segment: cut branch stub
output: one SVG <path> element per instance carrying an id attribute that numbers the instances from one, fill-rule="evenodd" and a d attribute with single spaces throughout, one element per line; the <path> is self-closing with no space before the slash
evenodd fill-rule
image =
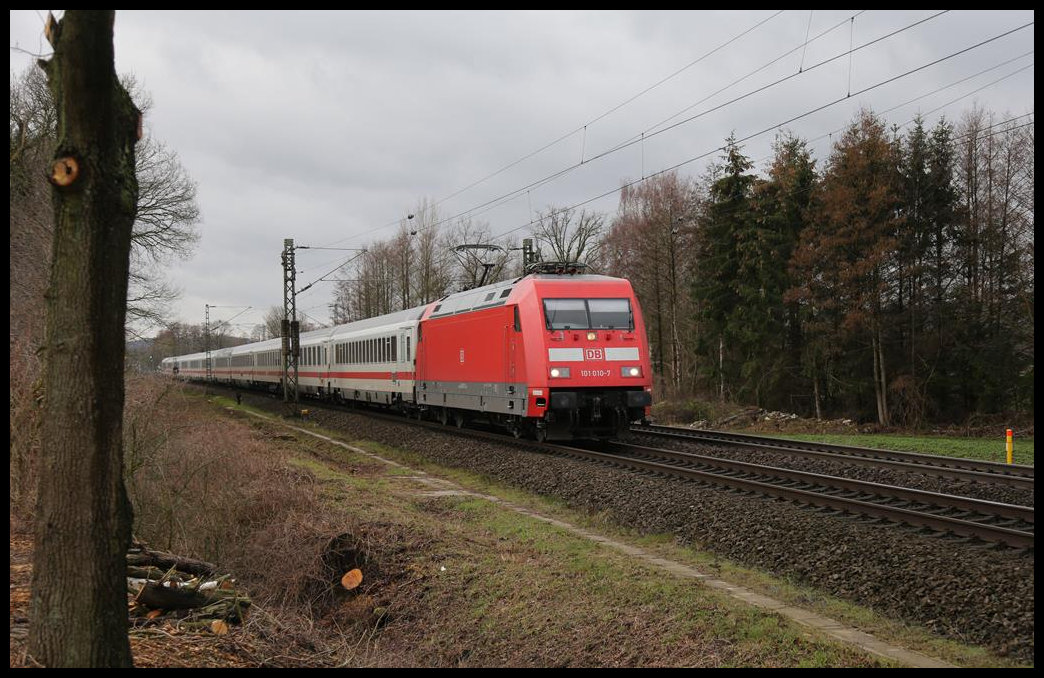
<path id="1" fill-rule="evenodd" d="M 49 178 L 54 185 L 61 187 L 66 187 L 75 182 L 79 175 L 79 164 L 71 155 L 57 159 L 53 164 L 51 174 Z"/>

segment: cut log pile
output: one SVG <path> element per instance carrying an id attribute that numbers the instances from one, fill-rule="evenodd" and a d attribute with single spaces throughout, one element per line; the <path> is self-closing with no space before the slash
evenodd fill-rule
<path id="1" fill-rule="evenodd" d="M 162 623 L 180 630 L 204 630 L 220 635 L 227 633 L 230 623 L 237 624 L 243 621 L 251 604 L 250 598 L 236 589 L 235 580 L 228 574 L 218 575 L 216 565 L 151 549 L 137 542 L 127 553 L 127 573 L 129 610 L 132 626 Z"/>

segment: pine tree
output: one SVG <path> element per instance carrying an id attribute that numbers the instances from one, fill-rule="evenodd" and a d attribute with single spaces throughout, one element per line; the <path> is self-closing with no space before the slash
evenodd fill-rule
<path id="1" fill-rule="evenodd" d="M 756 177 L 748 172 L 754 164 L 740 152 L 733 135 L 727 139 L 717 177 L 710 186 L 709 199 L 698 227 L 698 265 L 692 293 L 701 319 L 700 351 L 707 357 L 706 364 L 714 366 L 712 373 L 720 399 L 725 400 L 727 390 L 738 388 L 742 358 L 740 345 L 746 338 L 738 327 L 743 318 L 732 318 L 742 300 L 756 294 L 741 276 L 749 273 L 757 236 L 750 233 L 755 223 L 751 197 Z"/>
<path id="2" fill-rule="evenodd" d="M 896 149 L 886 135 L 883 122 L 865 110 L 834 146 L 822 182 L 822 216 L 804 235 L 800 251 L 795 254 L 795 276 L 803 282 L 788 297 L 806 305 L 812 315 L 807 320 L 819 357 L 835 356 L 839 346 L 847 351 L 843 363 L 853 379 L 865 384 L 869 372 L 877 421 L 884 426 L 890 424 L 887 398 L 888 366 L 884 343 L 887 322 L 887 299 L 894 295 L 895 277 L 896 232 L 901 222 L 898 215 L 899 197 Z M 849 407 L 863 407 L 862 392 L 856 391 Z"/>

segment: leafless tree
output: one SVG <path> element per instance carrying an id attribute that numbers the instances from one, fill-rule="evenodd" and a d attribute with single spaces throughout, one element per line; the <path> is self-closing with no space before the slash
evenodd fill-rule
<path id="1" fill-rule="evenodd" d="M 594 268 L 598 268 L 600 240 L 605 226 L 605 215 L 580 210 L 579 216 L 574 208 L 559 209 L 550 205 L 546 211 L 538 213 L 537 223 L 532 227 L 532 232 L 539 245 L 547 248 L 551 253 L 543 255 L 545 259 L 557 261 L 573 261 L 585 263 Z"/>
<path id="2" fill-rule="evenodd" d="M 262 324 L 267 338 L 277 338 L 282 336 L 282 323 L 284 316 L 284 311 L 283 306 L 273 305 L 264 313 Z M 297 317 L 300 324 L 300 332 L 306 332 L 318 328 L 317 324 L 302 317 Z"/>
<path id="3" fill-rule="evenodd" d="M 128 329 L 141 331 L 164 325 L 170 302 L 178 296 L 177 290 L 163 279 L 160 268 L 174 259 L 189 257 L 199 238 L 196 228 L 200 218 L 196 186 L 172 150 L 147 134 L 139 143 L 135 159 L 140 192 L 132 241 L 132 273 L 128 290 Z M 31 67 L 19 76 L 11 86 L 11 105 L 10 109 L 12 261 L 20 262 L 11 269 L 12 288 L 38 300 L 44 287 L 39 271 L 45 271 L 50 254 L 50 226 L 53 221 L 51 201 L 45 197 L 49 188 L 39 169 L 53 152 L 56 141 L 56 108 L 42 71 Z M 151 106 L 151 99 L 132 76 L 124 76 L 121 82 L 144 115 Z M 12 303 L 12 309 L 24 307 L 19 303 Z"/>
<path id="4" fill-rule="evenodd" d="M 457 289 L 470 289 L 481 284 L 488 284 L 502 280 L 506 276 L 505 268 L 508 260 L 507 251 L 499 246 L 493 247 L 489 224 L 482 222 L 475 222 L 468 218 L 462 218 L 448 231 L 444 241 L 445 252 L 453 256 L 453 276 Z"/>
<path id="5" fill-rule="evenodd" d="M 602 256 L 606 273 L 630 279 L 642 306 L 653 355 L 654 365 L 665 386 L 673 393 L 690 387 L 694 372 L 692 342 L 695 332 L 690 289 L 693 274 L 695 214 L 698 192 L 694 183 L 680 178 L 674 172 L 655 177 L 622 191 L 620 206 L 609 233 L 603 242 Z"/>

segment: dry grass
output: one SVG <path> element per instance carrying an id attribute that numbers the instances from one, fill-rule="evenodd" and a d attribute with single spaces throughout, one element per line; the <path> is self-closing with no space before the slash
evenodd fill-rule
<path id="1" fill-rule="evenodd" d="M 347 557 L 346 519 L 323 504 L 314 474 L 288 462 L 287 443 L 246 423 L 215 415 L 214 407 L 198 398 L 186 397 L 182 385 L 151 377 L 129 377 L 124 418 L 126 487 L 134 507 L 134 536 L 156 548 L 215 563 L 249 590 L 255 604 L 247 624 L 228 638 L 233 647 L 215 646 L 214 641 L 159 628 L 131 634 L 137 666 L 326 666 L 358 640 L 335 628 L 314 632 L 324 610 L 330 606 Z M 22 562 L 30 563 L 35 456 L 29 435 L 20 438 L 17 456 L 12 427 L 12 534 L 18 533 Z M 12 666 L 32 665 L 19 638 L 12 637 Z M 11 586 L 28 600 L 28 570 Z M 28 605 L 17 607 L 12 593 L 12 614 L 27 621 Z M 32 418 L 31 406 L 18 411 Z"/>
<path id="2" fill-rule="evenodd" d="M 12 530 L 27 529 L 31 522 L 34 510 L 38 477 L 36 461 L 39 455 L 42 384 L 40 380 L 41 368 L 39 358 L 32 344 L 23 338 L 12 342 L 10 358 L 10 403 L 9 408 L 10 454 L 9 464 L 10 496 L 9 510 Z"/>

